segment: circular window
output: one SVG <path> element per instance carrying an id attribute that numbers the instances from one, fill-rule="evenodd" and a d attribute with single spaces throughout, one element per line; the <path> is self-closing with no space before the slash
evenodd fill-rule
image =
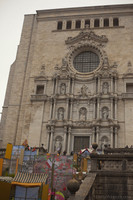
<path id="1" fill-rule="evenodd" d="M 100 61 L 98 55 L 95 53 L 91 51 L 85 51 L 81 53 L 76 56 L 73 61 L 74 67 L 78 72 L 86 73 L 94 71 L 99 65 Z"/>

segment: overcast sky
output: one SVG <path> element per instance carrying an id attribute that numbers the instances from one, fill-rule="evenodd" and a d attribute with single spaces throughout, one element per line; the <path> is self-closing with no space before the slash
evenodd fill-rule
<path id="1" fill-rule="evenodd" d="M 19 44 L 22 27 L 23 23 L 24 15 L 27 14 L 35 14 L 37 9 L 38 10 L 48 9 L 59 8 L 77 7 L 92 6 L 104 5 L 123 4 L 132 4 L 133 0 L 0 0 L 0 64 L 1 62 L 0 69 L 0 112 L 2 112 L 2 106 L 3 106 L 6 89 L 10 67 L 10 66 L 15 60 L 16 55 L 17 51 L 17 47 Z"/>

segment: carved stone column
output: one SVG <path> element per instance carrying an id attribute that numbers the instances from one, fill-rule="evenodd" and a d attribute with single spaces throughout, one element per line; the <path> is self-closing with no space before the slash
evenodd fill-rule
<path id="1" fill-rule="evenodd" d="M 93 119 L 97 118 L 96 117 L 96 99 L 94 99 L 93 102 Z"/>
<path id="2" fill-rule="evenodd" d="M 53 98 L 52 98 L 48 101 L 50 102 L 50 106 L 49 119 L 50 121 L 52 119 L 52 115 L 53 111 L 52 112 L 53 108 Z"/>
<path id="3" fill-rule="evenodd" d="M 68 130 L 68 137 L 67 150 L 67 154 L 70 154 L 70 146 L 71 134 L 71 127 L 69 127 Z"/>
<path id="4" fill-rule="evenodd" d="M 96 143 L 99 144 L 99 134 L 100 132 L 99 127 L 96 127 Z"/>
<path id="5" fill-rule="evenodd" d="M 95 127 L 93 127 L 92 130 L 92 139 L 91 144 L 92 144 L 96 141 L 95 138 Z"/>
<path id="6" fill-rule="evenodd" d="M 111 81 L 110 92 L 113 93 L 113 77 L 111 77 Z"/>
<path id="7" fill-rule="evenodd" d="M 111 103 L 110 101 L 111 105 L 109 106 L 111 106 L 110 113 L 110 118 L 113 119 L 113 98 L 110 98 Z"/>
<path id="8" fill-rule="evenodd" d="M 72 78 L 72 95 L 74 92 L 74 88 L 75 80 L 76 79 Z"/>
<path id="9" fill-rule="evenodd" d="M 83 18 L 81 21 L 81 28 L 85 28 L 85 20 Z"/>
<path id="10" fill-rule="evenodd" d="M 54 130 L 54 126 L 51 126 L 51 131 L 50 144 L 49 152 L 51 153 L 53 150 L 53 142 Z"/>
<path id="11" fill-rule="evenodd" d="M 70 85 L 71 79 L 69 77 L 68 86 L 68 91 L 67 89 L 68 92 L 66 93 L 70 94 Z"/>
<path id="12" fill-rule="evenodd" d="M 117 93 L 117 77 L 115 77 L 115 93 Z"/>
<path id="13" fill-rule="evenodd" d="M 70 99 L 70 120 L 72 120 L 72 115 L 73 103 L 73 99 Z"/>
<path id="14" fill-rule="evenodd" d="M 100 98 L 98 98 L 97 101 L 97 117 L 99 120 L 100 116 Z"/>
<path id="15" fill-rule="evenodd" d="M 110 127 L 110 144 L 111 142 L 110 147 L 113 148 L 113 127 Z"/>
<path id="16" fill-rule="evenodd" d="M 56 111 L 56 99 L 54 98 L 53 113 L 52 118 L 53 119 L 55 119 Z"/>
<path id="17" fill-rule="evenodd" d="M 59 80 L 57 76 L 56 78 L 56 82 L 55 93 L 56 95 L 58 92 L 58 84 Z"/>
<path id="18" fill-rule="evenodd" d="M 115 100 L 115 120 L 117 120 L 117 102 L 118 102 L 116 98 Z"/>
<path id="19" fill-rule="evenodd" d="M 65 30 L 66 28 L 66 21 L 64 19 L 63 24 L 63 25 L 62 29 Z"/>
<path id="20" fill-rule="evenodd" d="M 69 102 L 69 98 L 67 98 L 66 101 L 66 120 L 68 120 L 68 114 Z"/>
<path id="21" fill-rule="evenodd" d="M 48 126 L 47 129 L 47 135 L 48 133 L 47 140 L 47 150 L 49 153 L 50 141 L 50 134 L 51 130 L 50 132 L 50 126 Z"/>
<path id="22" fill-rule="evenodd" d="M 118 146 L 118 129 L 119 128 L 115 127 L 115 148 L 119 147 Z"/>
<path id="23" fill-rule="evenodd" d="M 100 93 L 100 88 L 101 90 L 100 86 L 100 81 L 101 83 L 100 78 L 99 76 L 98 78 L 98 93 Z"/>
<path id="24" fill-rule="evenodd" d="M 67 126 L 64 126 L 64 139 L 63 148 L 63 152 L 66 151 L 66 143 L 67 131 Z"/>

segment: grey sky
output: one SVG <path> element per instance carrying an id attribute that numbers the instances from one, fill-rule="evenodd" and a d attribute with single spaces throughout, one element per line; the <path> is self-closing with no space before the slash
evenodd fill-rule
<path id="1" fill-rule="evenodd" d="M 79 7 L 90 6 L 106 5 L 121 4 L 133 4 L 133 0 L 0 0 L 0 64 L 1 62 L 0 71 L 0 113 L 2 110 L 2 106 L 3 106 L 6 89 L 8 78 L 10 67 L 10 66 L 15 60 L 16 55 L 17 51 L 17 47 L 19 43 L 22 28 L 24 16 L 26 14 L 32 14 L 36 13 L 36 10 L 50 9 L 57 8 Z"/>

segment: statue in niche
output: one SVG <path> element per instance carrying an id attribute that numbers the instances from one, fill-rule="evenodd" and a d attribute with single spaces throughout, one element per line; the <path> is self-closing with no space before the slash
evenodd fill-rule
<path id="1" fill-rule="evenodd" d="M 60 94 L 64 94 L 62 95 L 66 94 L 66 84 L 64 83 L 63 82 L 60 86 Z"/>
<path id="2" fill-rule="evenodd" d="M 108 92 L 109 87 L 108 82 L 104 82 L 103 85 L 102 89 L 103 93 L 103 94 L 107 94 Z"/>
<path id="3" fill-rule="evenodd" d="M 64 118 L 64 108 L 59 108 L 58 111 L 58 120 L 63 120 Z"/>
<path id="4" fill-rule="evenodd" d="M 80 120 L 85 121 L 86 119 L 86 115 L 87 113 L 86 108 L 81 108 L 79 112 L 79 116 Z"/>
<path id="5" fill-rule="evenodd" d="M 84 98 L 87 94 L 87 86 L 85 85 L 84 84 L 81 88 L 81 93 Z"/>
<path id="6" fill-rule="evenodd" d="M 108 111 L 108 108 L 106 107 L 105 106 L 102 110 L 102 118 L 104 119 L 108 119 L 108 113 L 109 115 Z"/>
<path id="7" fill-rule="evenodd" d="M 104 135 L 101 139 L 101 149 L 104 150 L 107 145 L 108 147 L 108 138 L 105 136 Z"/>
<path id="8" fill-rule="evenodd" d="M 55 141 L 54 151 L 55 150 L 59 155 L 61 153 L 62 145 L 62 138 L 61 137 L 57 137 Z"/>

